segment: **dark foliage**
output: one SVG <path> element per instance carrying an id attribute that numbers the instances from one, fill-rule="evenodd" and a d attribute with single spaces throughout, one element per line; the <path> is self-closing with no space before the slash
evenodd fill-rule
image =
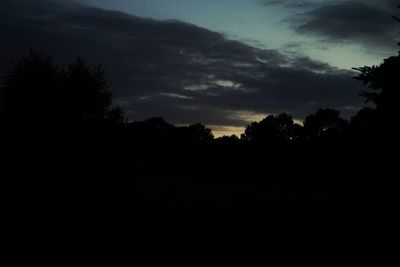
<path id="1" fill-rule="evenodd" d="M 295 124 L 291 116 L 285 113 L 277 115 L 270 115 L 266 117 L 266 118 L 259 122 L 254 122 L 246 128 L 243 138 L 251 142 L 260 143 L 288 143 L 299 138 L 299 125 Z"/>

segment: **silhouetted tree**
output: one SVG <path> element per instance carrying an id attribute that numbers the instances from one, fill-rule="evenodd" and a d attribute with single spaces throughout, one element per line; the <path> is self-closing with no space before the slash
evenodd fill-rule
<path id="1" fill-rule="evenodd" d="M 400 55 L 399 55 L 386 58 L 381 65 L 369 67 L 367 66 L 356 69 L 361 72 L 355 79 L 361 81 L 372 90 L 370 91 L 365 91 L 360 94 L 366 98 L 367 102 L 375 103 L 379 118 L 381 130 L 387 133 L 392 132 L 399 132 L 400 114 L 400 68 Z"/>
<path id="2" fill-rule="evenodd" d="M 362 109 L 355 115 L 351 119 L 349 125 L 349 137 L 351 142 L 350 145 L 354 151 L 364 157 L 367 157 L 373 159 L 375 155 L 370 155 L 377 152 L 377 148 L 378 126 L 378 117 L 377 110 L 372 108 L 367 107 Z"/>
<path id="3" fill-rule="evenodd" d="M 297 139 L 299 132 L 300 126 L 295 124 L 291 116 L 285 113 L 277 115 L 269 115 L 260 122 L 254 122 L 247 126 L 245 130 L 245 133 L 242 138 L 251 142 L 259 143 L 263 143 L 290 142 Z"/>
<path id="4" fill-rule="evenodd" d="M 63 123 L 73 120 L 98 119 L 103 119 L 108 118 L 121 121 L 125 116 L 120 108 L 112 109 L 112 96 L 108 89 L 108 85 L 105 78 L 104 71 L 101 66 L 89 66 L 83 60 L 79 58 L 73 63 L 64 68 L 55 65 L 50 58 L 34 51 L 30 51 L 28 55 L 15 65 L 12 70 L 5 75 L 2 82 L 1 95 L 1 106 L 3 117 L 15 122 L 28 122 L 37 123 L 42 121 L 48 124 Z"/>
<path id="5" fill-rule="evenodd" d="M 2 82 L 1 93 L 1 102 L 3 118 L 9 122 L 20 124 L 25 124 L 29 122 L 38 122 L 43 120 L 50 121 L 54 121 L 59 108 L 59 102 L 62 97 L 61 93 L 60 75 L 60 71 L 58 67 L 53 64 L 50 58 L 39 54 L 31 50 L 30 53 L 14 66 L 12 70 L 4 75 Z"/>
<path id="6" fill-rule="evenodd" d="M 312 140 L 318 138 L 325 138 L 334 137 L 343 134 L 346 129 L 348 125 L 348 122 L 340 117 L 340 112 L 336 110 L 330 109 L 320 109 L 314 114 L 310 115 L 305 119 L 304 124 L 304 130 L 307 137 Z"/>
<path id="7" fill-rule="evenodd" d="M 361 72 L 355 79 L 361 81 L 373 91 L 364 91 L 359 95 L 366 97 L 367 102 L 372 102 L 376 105 L 378 109 L 393 109 L 398 108 L 397 102 L 400 96 L 399 88 L 400 84 L 399 76 L 400 64 L 400 56 L 393 56 L 384 60 L 384 62 L 378 66 L 366 66 L 355 69 Z"/>
<path id="8" fill-rule="evenodd" d="M 380 153 L 388 155 L 395 155 L 400 147 L 400 142 L 398 138 L 400 131 L 400 54 L 385 59 L 382 64 L 378 65 L 354 68 L 360 72 L 360 74 L 354 78 L 360 81 L 371 90 L 367 91 L 363 91 L 360 95 L 366 97 L 366 101 L 374 103 L 376 106 L 377 128 L 376 135 L 382 149 Z M 394 17 L 398 21 L 400 21 L 398 18 Z"/>
<path id="9" fill-rule="evenodd" d="M 106 118 L 111 121 L 114 122 L 121 124 L 127 123 L 127 116 L 126 112 L 124 108 L 120 106 L 115 106 L 107 113 Z"/>
<path id="10" fill-rule="evenodd" d="M 129 123 L 129 127 L 131 131 L 131 134 L 138 136 L 142 140 L 137 141 L 142 141 L 147 140 L 153 142 L 158 142 L 162 141 L 166 142 L 166 138 L 171 135 L 175 127 L 175 126 L 167 122 L 161 117 L 154 117 L 141 122 L 133 122 Z"/>
<path id="11" fill-rule="evenodd" d="M 224 135 L 224 136 L 216 138 L 215 141 L 216 144 L 218 144 L 226 146 L 233 146 L 239 143 L 240 141 L 240 139 L 235 135 L 229 135 L 231 136 Z"/>
<path id="12" fill-rule="evenodd" d="M 44 170 L 56 169 L 58 165 L 73 165 L 66 162 L 66 158 L 88 162 L 92 161 L 101 154 L 106 154 L 105 148 L 111 139 L 113 134 L 117 132 L 117 128 L 110 129 L 111 125 L 104 122 L 124 123 L 125 115 L 122 108 L 112 108 L 112 96 L 109 91 L 104 72 L 100 66 L 90 66 L 79 59 L 65 68 L 55 65 L 50 58 L 34 51 L 30 51 L 28 55 L 24 56 L 4 77 L 2 81 L 0 104 L 5 137 L 1 140 L 8 151 L 11 158 L 15 157 L 15 162 L 30 164 L 32 168 Z M 103 134 L 109 132 L 109 137 Z"/>
<path id="13" fill-rule="evenodd" d="M 358 135 L 372 135 L 376 134 L 377 120 L 377 113 L 376 109 L 366 107 L 357 112 L 357 114 L 352 117 L 351 118 L 349 127 L 350 126 L 351 130 L 357 134 Z"/>
<path id="14" fill-rule="evenodd" d="M 62 100 L 66 110 L 72 118 L 97 119 L 106 117 L 111 109 L 112 100 L 112 96 L 108 89 L 108 85 L 105 78 L 104 71 L 101 66 L 88 66 L 80 57 L 77 60 L 68 66 L 62 73 L 63 98 Z"/>
<path id="15" fill-rule="evenodd" d="M 182 127 L 178 129 L 179 134 L 181 139 L 185 144 L 190 145 L 205 144 L 209 144 L 214 138 L 214 137 L 211 130 L 202 124 L 201 123 L 198 123 Z"/>

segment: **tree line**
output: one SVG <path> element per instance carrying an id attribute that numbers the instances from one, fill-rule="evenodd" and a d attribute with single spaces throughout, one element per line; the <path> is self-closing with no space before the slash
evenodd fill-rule
<path id="1" fill-rule="evenodd" d="M 205 175 L 212 170 L 228 173 L 242 165 L 241 172 L 266 159 L 279 164 L 303 164 L 314 160 L 374 162 L 374 165 L 394 159 L 399 147 L 399 85 L 398 72 L 400 65 L 400 56 L 389 57 L 379 66 L 357 68 L 359 75 L 355 77 L 370 89 L 359 94 L 375 105 L 363 108 L 349 120 L 342 118 L 338 110 L 326 108 L 306 117 L 302 125 L 295 123 L 291 115 L 284 113 L 266 116 L 263 120 L 249 124 L 240 138 L 235 136 L 214 137 L 211 130 L 200 123 L 182 127 L 177 127 L 161 118 L 151 118 L 144 121 L 129 122 L 123 107 L 112 105 L 112 97 L 102 67 L 89 65 L 79 58 L 67 66 L 58 66 L 48 57 L 32 50 L 3 76 L 0 97 L 0 114 L 3 171 L 10 173 L 29 170 L 42 175 L 87 175 L 128 173 L 133 170 L 150 174 L 162 170 L 181 173 L 182 169 L 190 173 L 193 167 Z"/>

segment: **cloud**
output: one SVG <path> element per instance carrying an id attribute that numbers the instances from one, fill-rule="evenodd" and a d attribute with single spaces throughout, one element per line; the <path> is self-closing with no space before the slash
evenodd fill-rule
<path id="1" fill-rule="evenodd" d="M 398 33 L 399 26 L 391 17 L 399 12 L 396 9 L 398 1 L 394 0 L 365 0 L 361 1 L 355 0 L 343 0 L 341 1 L 330 1 L 329 3 L 323 2 L 306 11 L 302 11 L 287 20 L 293 29 L 299 33 L 313 36 L 320 37 L 325 41 L 330 43 L 351 44 L 356 44 L 369 49 L 388 51 L 395 51 L 398 37 Z"/>
<path id="2" fill-rule="evenodd" d="M 37 1 L 29 0 L 0 2 L 0 33 L 4 41 L 0 43 L 0 70 L 4 71 L 10 66 L 9 62 L 18 58 L 31 47 L 51 55 L 60 63 L 67 63 L 78 54 L 91 63 L 101 63 L 105 68 L 117 103 L 125 105 L 132 120 L 139 120 L 154 116 L 162 116 L 173 123 L 184 124 L 197 122 L 224 127 L 237 127 L 246 125 L 248 121 L 241 114 L 265 114 L 281 112 L 288 112 L 293 114 L 295 118 L 301 118 L 321 107 L 334 107 L 346 112 L 361 105 L 363 100 L 356 95 L 361 89 L 359 84 L 350 78 L 354 73 L 337 69 L 327 64 L 305 57 L 285 55 L 276 50 L 256 48 L 234 40 L 228 40 L 222 34 L 179 21 L 158 21 L 133 16 L 123 13 L 74 4 L 65 4 L 61 1 Z"/>
<path id="3" fill-rule="evenodd" d="M 309 7 L 314 5 L 313 1 L 303 0 L 264 0 L 264 4 L 268 6 L 281 6 L 293 8 L 299 8 Z"/>

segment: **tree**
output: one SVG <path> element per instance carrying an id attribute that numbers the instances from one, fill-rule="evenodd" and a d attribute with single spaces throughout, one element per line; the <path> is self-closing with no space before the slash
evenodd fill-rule
<path id="1" fill-rule="evenodd" d="M 400 52 L 398 55 L 390 57 L 384 60 L 382 64 L 378 65 L 353 68 L 361 73 L 357 76 L 353 78 L 361 82 L 371 90 L 368 91 L 364 91 L 359 95 L 366 97 L 366 102 L 370 102 L 375 103 L 382 130 L 387 131 L 399 130 L 400 114 Z M 400 22 L 400 18 L 393 17 L 396 21 Z"/>
<path id="2" fill-rule="evenodd" d="M 314 114 L 310 115 L 305 119 L 304 124 L 304 129 L 307 137 L 311 139 L 331 137 L 337 136 L 343 132 L 347 128 L 348 122 L 340 117 L 340 112 L 336 110 L 332 109 L 320 109 Z"/>
<path id="3" fill-rule="evenodd" d="M 38 122 L 44 120 L 54 120 L 58 112 L 60 95 L 61 88 L 60 79 L 60 71 L 58 67 L 53 64 L 51 59 L 31 50 L 30 53 L 14 66 L 12 70 L 5 74 L 2 81 L 1 92 L 1 103 L 3 119 L 7 121 L 16 124 L 32 122 Z"/>
<path id="4" fill-rule="evenodd" d="M 398 139 L 400 132 L 400 55 L 399 55 L 386 58 L 381 65 L 377 66 L 367 67 L 368 66 L 356 69 L 361 72 L 355 79 L 362 81 L 364 85 L 368 86 L 371 90 L 362 92 L 361 95 L 365 97 L 369 101 L 376 105 L 377 126 L 378 131 L 376 132 L 379 136 L 380 147 L 386 147 L 385 151 L 389 151 L 389 147 L 400 146 Z"/>
<path id="5" fill-rule="evenodd" d="M 216 138 L 215 140 L 215 144 L 230 147 L 228 146 L 233 146 L 238 144 L 240 143 L 240 139 L 235 135 L 229 135 L 231 136 L 224 135 L 224 136 Z"/>
<path id="6" fill-rule="evenodd" d="M 188 126 L 182 127 L 179 129 L 181 141 L 189 145 L 195 145 L 199 144 L 210 143 L 214 138 L 211 129 L 207 128 L 207 127 L 200 123 L 195 123 L 197 124 L 192 124 Z"/>
<path id="7" fill-rule="evenodd" d="M 289 142 L 297 139 L 298 130 L 300 126 L 295 124 L 291 116 L 285 113 L 277 115 L 269 115 L 260 122 L 254 122 L 247 126 L 245 130 L 244 139 L 252 142 L 261 143 Z"/>
<path id="8" fill-rule="evenodd" d="M 351 118 L 350 125 L 352 132 L 355 132 L 359 134 L 368 135 L 376 131 L 377 121 L 377 114 L 376 110 L 368 107 L 361 109 L 358 113 Z"/>
<path id="9" fill-rule="evenodd" d="M 369 87 L 373 91 L 364 91 L 359 95 L 366 97 L 367 102 L 373 102 L 379 110 L 399 111 L 398 102 L 400 99 L 400 56 L 398 55 L 385 59 L 383 63 L 378 66 L 371 66 L 373 67 L 366 66 L 355 69 L 361 72 L 355 79 L 363 82 L 363 84 Z"/>
<path id="10" fill-rule="evenodd" d="M 127 123 L 127 117 L 126 110 L 121 106 L 115 106 L 107 113 L 106 118 L 110 121 L 115 122 L 121 124 Z"/>
<path id="11" fill-rule="evenodd" d="M 362 156 L 370 157 L 370 152 L 376 152 L 377 145 L 378 127 L 378 120 L 377 113 L 376 109 L 367 107 L 362 109 L 355 115 L 351 118 L 349 126 L 349 136 L 351 141 L 351 145 L 356 149 L 354 151 L 359 153 L 361 157 Z"/>
<path id="12" fill-rule="evenodd" d="M 9 122 L 29 124 L 44 124 L 49 125 L 69 123 L 91 119 L 108 119 L 123 122 L 126 116 L 120 107 L 112 108 L 112 95 L 109 91 L 104 72 L 101 66 L 92 66 L 88 65 L 80 58 L 76 59 L 73 63 L 65 67 L 55 65 L 50 58 L 32 50 L 25 56 L 3 77 L 0 96 L 0 109 L 1 117 Z"/>
<path id="13" fill-rule="evenodd" d="M 101 159 L 99 151 L 105 154 L 105 148 L 111 146 L 112 133 L 117 134 L 117 128 L 115 123 L 120 124 L 125 123 L 125 114 L 121 108 L 112 108 L 112 96 L 108 89 L 103 69 L 99 66 L 89 66 L 81 58 L 66 67 L 54 65 L 51 58 L 31 50 L 28 55 L 24 56 L 3 78 L 0 91 L 0 117 L 3 128 L 1 140 L 3 149 L 9 158 L 14 158 L 17 165 L 23 162 L 41 171 L 52 172 L 55 168 L 64 164 L 69 166 L 68 160 L 94 161 L 96 157 Z"/>
<path id="14" fill-rule="evenodd" d="M 400 149 L 400 143 L 398 139 L 400 132 L 400 52 L 398 55 L 389 57 L 383 61 L 383 63 L 377 66 L 366 66 L 354 69 L 360 72 L 358 76 L 354 77 L 357 80 L 361 82 L 371 90 L 364 91 L 359 95 L 366 97 L 366 102 L 372 102 L 376 107 L 376 111 L 374 115 L 376 118 L 376 138 L 378 141 L 378 147 L 381 155 L 394 155 L 398 153 L 398 149 Z M 400 22 L 400 19 L 393 17 L 398 21 Z"/>
<path id="15" fill-rule="evenodd" d="M 66 110 L 72 118 L 80 118 L 84 119 L 95 118 L 106 118 L 111 109 L 112 96 L 108 89 L 108 85 L 106 81 L 104 71 L 101 66 L 89 66 L 80 58 L 79 58 L 67 67 L 67 69 L 62 72 L 63 99 L 62 100 Z"/>

